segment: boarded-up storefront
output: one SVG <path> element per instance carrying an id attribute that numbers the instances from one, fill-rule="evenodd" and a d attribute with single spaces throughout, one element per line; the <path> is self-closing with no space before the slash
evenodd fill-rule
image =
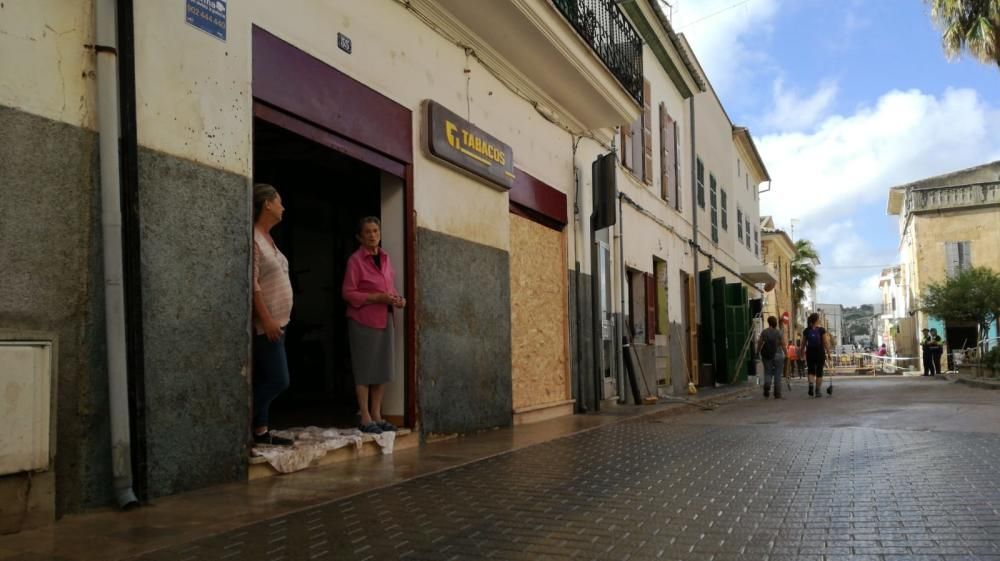
<path id="1" fill-rule="evenodd" d="M 537 197 L 522 198 L 526 184 L 519 181 L 511 192 L 510 242 L 512 399 L 515 424 L 540 420 L 573 413 L 568 360 L 568 301 L 566 269 L 566 242 L 562 225 L 539 213 L 540 209 L 521 205 L 518 200 L 538 208 Z M 562 195 L 530 177 L 531 190 Z M 523 180 L 527 175 L 519 169 L 518 176 Z"/>

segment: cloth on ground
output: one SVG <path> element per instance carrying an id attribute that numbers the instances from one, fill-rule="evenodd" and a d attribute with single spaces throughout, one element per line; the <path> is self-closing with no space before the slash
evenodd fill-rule
<path id="1" fill-rule="evenodd" d="M 384 454 L 392 454 L 394 448 L 395 432 L 387 432 L 377 435 L 365 435 L 357 429 L 341 429 L 310 426 L 310 427 L 271 431 L 274 435 L 295 440 L 294 446 L 255 446 L 251 455 L 263 457 L 278 473 L 289 473 L 303 469 L 331 451 L 351 445 L 360 450 L 365 440 L 374 440 Z"/>

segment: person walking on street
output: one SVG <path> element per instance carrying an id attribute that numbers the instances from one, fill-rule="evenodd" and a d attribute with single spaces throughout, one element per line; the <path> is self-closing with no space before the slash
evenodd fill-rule
<path id="1" fill-rule="evenodd" d="M 772 381 L 774 385 L 774 399 L 781 399 L 781 381 L 782 371 L 785 365 L 785 357 L 784 350 L 787 346 L 786 338 L 783 332 L 777 328 L 778 321 L 775 316 L 770 316 L 767 321 L 769 326 L 760 335 L 758 340 L 757 351 L 763 362 L 765 376 L 764 381 L 763 394 L 765 399 L 769 397 Z"/>
<path id="2" fill-rule="evenodd" d="M 921 331 L 923 336 L 921 342 L 921 356 L 923 364 L 923 376 L 933 376 L 933 366 L 930 346 L 932 341 L 927 328 L 923 328 Z"/>
<path id="3" fill-rule="evenodd" d="M 786 349 L 787 362 L 789 367 L 787 370 L 787 374 L 789 378 L 797 375 L 798 367 L 798 355 L 796 346 L 790 341 L 787 342 Z"/>
<path id="4" fill-rule="evenodd" d="M 808 316 L 807 323 L 808 327 L 803 331 L 801 352 L 806 358 L 808 379 L 809 383 L 808 390 L 808 396 L 821 397 L 821 392 L 824 364 L 830 353 L 830 347 L 825 328 L 818 325 L 819 313 L 813 313 Z"/>
<path id="5" fill-rule="evenodd" d="M 268 428 L 270 403 L 289 386 L 289 376 L 285 345 L 285 329 L 290 319 L 293 301 L 293 295 L 289 274 L 288 261 L 277 247 L 270 235 L 270 230 L 281 221 L 284 211 L 280 195 L 273 186 L 266 184 L 255 184 L 253 191 L 254 227 L 253 232 L 252 300 L 253 308 L 254 335 L 252 349 L 253 366 L 252 375 L 254 443 L 259 444 L 282 445 L 286 446 L 294 444 L 292 440 L 272 435 Z"/>

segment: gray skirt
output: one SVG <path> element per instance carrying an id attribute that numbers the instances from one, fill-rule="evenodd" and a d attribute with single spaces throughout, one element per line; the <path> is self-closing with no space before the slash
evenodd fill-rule
<path id="1" fill-rule="evenodd" d="M 363 385 L 384 384 L 392 381 L 394 357 L 394 337 L 393 320 L 390 316 L 384 329 L 377 329 L 364 326 L 351 319 L 348 320 L 348 332 L 354 379 L 356 385 Z"/>

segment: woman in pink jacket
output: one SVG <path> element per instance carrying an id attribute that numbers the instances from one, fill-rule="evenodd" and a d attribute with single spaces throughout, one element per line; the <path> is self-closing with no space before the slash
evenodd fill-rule
<path id="1" fill-rule="evenodd" d="M 394 308 L 405 307 L 405 299 L 394 289 L 395 273 L 388 255 L 381 247 L 380 219 L 370 216 L 360 220 L 357 237 L 362 246 L 349 258 L 343 283 L 342 294 L 347 303 L 348 330 L 351 356 L 360 416 L 360 430 L 367 433 L 379 434 L 385 431 L 393 431 L 397 428 L 382 418 L 381 407 L 386 383 L 392 380 L 394 356 Z"/>

